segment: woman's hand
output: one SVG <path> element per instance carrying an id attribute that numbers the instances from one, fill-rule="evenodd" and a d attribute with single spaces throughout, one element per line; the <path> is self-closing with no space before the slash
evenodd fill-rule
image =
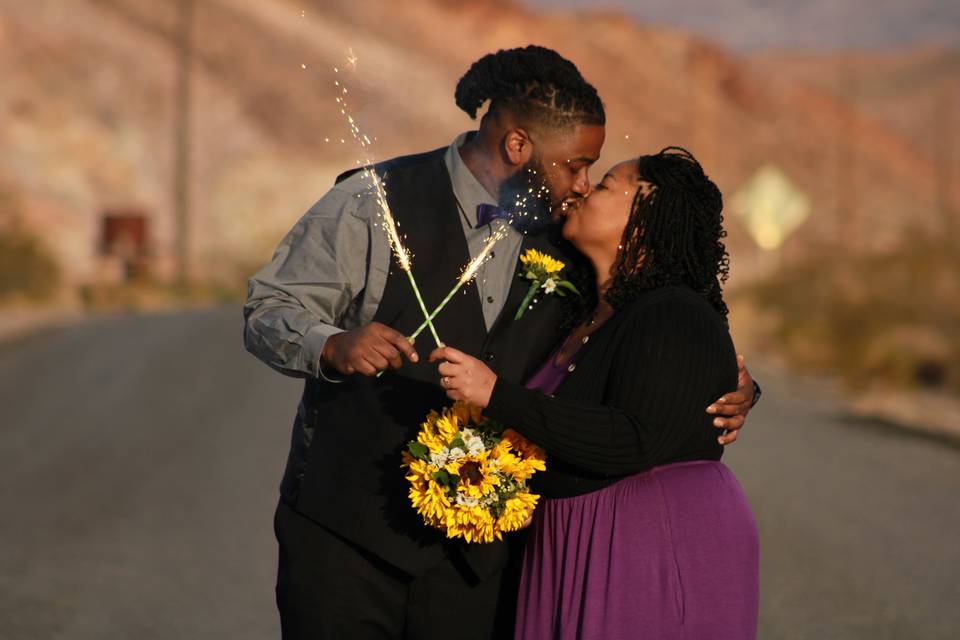
<path id="1" fill-rule="evenodd" d="M 441 386 L 446 390 L 448 397 L 454 400 L 462 400 L 477 407 L 484 408 L 488 406 L 492 391 L 497 379 L 497 375 L 481 361 L 458 350 L 450 347 L 443 347 L 434 350 L 429 357 L 430 362 L 442 361 L 438 367 Z"/>

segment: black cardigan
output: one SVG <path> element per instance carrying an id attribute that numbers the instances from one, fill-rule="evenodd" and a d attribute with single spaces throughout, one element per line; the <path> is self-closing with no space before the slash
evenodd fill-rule
<path id="1" fill-rule="evenodd" d="M 513 428 L 547 450 L 547 471 L 534 475 L 534 487 L 546 497 L 567 497 L 603 488 L 621 478 L 667 463 L 691 460 L 720 460 L 723 448 L 706 407 L 722 395 L 736 389 L 738 373 L 735 350 L 724 319 L 700 295 L 685 287 L 663 287 L 646 293 L 619 310 L 593 334 L 576 359 L 576 365 L 552 397 L 498 378 L 486 414 Z"/>

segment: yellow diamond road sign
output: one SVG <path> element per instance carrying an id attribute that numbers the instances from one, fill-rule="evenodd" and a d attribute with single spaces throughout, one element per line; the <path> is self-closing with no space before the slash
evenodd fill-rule
<path id="1" fill-rule="evenodd" d="M 734 194 L 732 204 L 737 215 L 759 247 L 765 250 L 775 250 L 808 218 L 811 207 L 809 197 L 795 185 L 781 169 L 774 165 L 769 164 L 760 168 L 752 178 Z"/>

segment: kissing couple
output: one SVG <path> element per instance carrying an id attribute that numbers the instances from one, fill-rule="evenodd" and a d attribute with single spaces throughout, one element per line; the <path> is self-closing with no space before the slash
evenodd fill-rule
<path id="1" fill-rule="evenodd" d="M 469 287 L 453 298 L 433 322 L 445 345 L 429 352 L 407 339 L 424 318 L 406 276 L 393 262 L 379 204 L 363 171 L 347 172 L 288 232 L 269 263 L 250 279 L 244 311 L 245 348 L 275 370 L 305 380 L 274 520 L 279 552 L 276 594 L 284 639 L 620 638 L 740 640 L 756 637 L 758 606 L 758 534 L 751 511 L 735 475 L 720 461 L 724 446 L 733 442 L 759 392 L 730 339 L 722 287 L 728 275 L 720 192 L 690 151 L 673 147 L 619 161 L 594 185 L 588 176 L 605 140 L 603 101 L 573 63 L 548 48 L 529 46 L 488 54 L 471 66 L 456 85 L 455 103 L 472 118 L 489 102 L 476 130 L 461 134 L 448 147 L 389 160 L 372 168 L 385 180 L 388 204 L 414 257 L 412 270 L 428 309 L 440 302 L 471 259 L 479 255 L 493 233 L 501 236 Z M 427 414 L 454 399 L 469 402 L 547 451 L 547 470 L 536 475 L 532 486 L 542 497 L 528 528 L 490 545 L 451 540 L 423 524 L 407 500 L 400 453 Z M 519 315 L 530 284 L 518 266 L 531 249 L 566 266 L 581 295 L 561 297 L 544 288 Z"/>

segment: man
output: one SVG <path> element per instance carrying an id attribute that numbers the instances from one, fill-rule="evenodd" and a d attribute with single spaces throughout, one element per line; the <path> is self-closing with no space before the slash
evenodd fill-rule
<path id="1" fill-rule="evenodd" d="M 406 338 L 423 319 L 407 279 L 393 263 L 376 201 L 362 172 L 346 175 L 302 218 L 282 242 L 270 263 L 251 279 L 245 311 L 245 344 L 252 353 L 282 373 L 306 378 L 274 523 L 280 548 L 277 595 L 284 638 L 486 638 L 511 636 L 513 598 L 507 544 L 473 545 L 452 542 L 422 524 L 408 502 L 399 453 L 429 411 L 447 405 L 436 371 Z M 532 46 L 490 54 L 476 62 L 458 83 L 455 101 L 472 117 L 488 99 L 491 104 L 476 133 L 460 135 L 450 147 L 388 161 L 375 168 L 385 179 L 390 207 L 413 254 L 413 272 L 429 309 L 440 301 L 493 232 L 504 234 L 470 288 L 456 297 L 434 321 L 440 338 L 483 360 L 508 380 L 523 381 L 539 366 L 559 339 L 564 309 L 550 296 L 514 323 L 513 316 L 529 284 L 515 275 L 520 252 L 531 247 L 568 261 L 549 233 L 520 233 L 503 219 L 504 209 L 518 209 L 530 228 L 590 191 L 588 169 L 597 160 L 605 136 L 602 101 L 572 63 L 550 50 Z M 753 396 L 752 381 L 744 369 L 741 388 L 717 405 L 732 442 Z"/>

